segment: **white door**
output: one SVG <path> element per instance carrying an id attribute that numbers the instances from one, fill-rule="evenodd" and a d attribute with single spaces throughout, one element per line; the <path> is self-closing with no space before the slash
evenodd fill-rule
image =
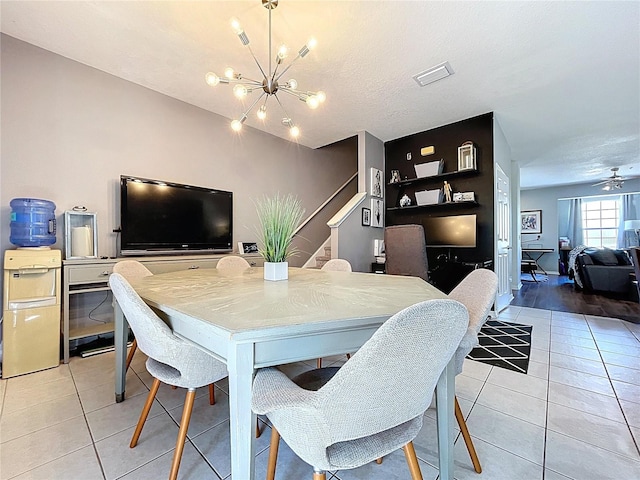
<path id="1" fill-rule="evenodd" d="M 509 178 L 500 167 L 496 163 L 496 187 L 495 196 L 496 200 L 495 223 L 496 233 L 495 272 L 498 277 L 498 290 L 496 302 L 497 311 L 499 311 L 507 306 L 513 298 L 511 290 L 511 221 L 510 192 L 510 183 Z"/>

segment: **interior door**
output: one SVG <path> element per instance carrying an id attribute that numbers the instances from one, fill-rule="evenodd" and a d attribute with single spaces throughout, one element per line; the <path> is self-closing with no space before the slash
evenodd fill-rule
<path id="1" fill-rule="evenodd" d="M 499 311 L 507 306 L 513 298 L 510 286 L 511 284 L 511 217 L 510 194 L 510 183 L 509 178 L 500 167 L 496 164 L 496 190 L 495 194 L 496 202 L 495 222 L 496 234 L 495 272 L 498 277 L 498 290 L 496 302 L 496 308 Z"/>

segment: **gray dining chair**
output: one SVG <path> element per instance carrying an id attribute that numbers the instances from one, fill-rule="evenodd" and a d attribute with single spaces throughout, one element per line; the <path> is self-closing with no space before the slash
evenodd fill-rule
<path id="1" fill-rule="evenodd" d="M 258 370 L 253 384 L 252 407 L 256 413 L 266 415 L 273 425 L 267 478 L 273 480 L 280 434 L 297 455 L 314 469 L 313 480 L 326 480 L 325 470 L 353 469 L 402 448 L 413 480 L 422 478 L 412 442 L 422 427 L 424 413 L 429 406 L 439 377 L 452 357 L 468 327 L 467 309 L 457 301 L 447 299 L 425 301 L 404 309 L 387 320 L 347 363 L 339 369 L 319 369 L 305 375 L 317 378 L 299 382 L 308 388 L 302 388 L 275 367 Z"/>
<path id="2" fill-rule="evenodd" d="M 140 262 L 135 260 L 120 260 L 113 267 L 113 272 L 121 274 L 124 277 L 130 282 L 142 278 L 153 275 L 153 273 Z M 137 349 L 137 340 L 134 338 L 126 360 L 125 373 L 129 368 L 131 363 Z"/>
<path id="3" fill-rule="evenodd" d="M 172 331 L 145 303 L 121 274 L 113 273 L 109 279 L 109 284 L 138 341 L 139 349 L 148 356 L 146 363 L 147 370 L 153 376 L 154 380 L 131 441 L 130 449 L 136 446 L 161 382 L 171 385 L 187 388 L 187 392 L 169 478 L 175 480 L 177 477 L 194 402 L 197 388 L 211 384 L 228 376 L 226 365 L 190 343 L 174 335 Z"/>
<path id="4" fill-rule="evenodd" d="M 465 358 L 478 343 L 478 335 L 482 327 L 486 322 L 492 307 L 495 303 L 498 286 L 498 277 L 493 271 L 486 269 L 476 269 L 467 275 L 449 294 L 449 298 L 456 300 L 465 306 L 469 314 L 469 324 L 467 330 L 455 352 L 455 360 L 456 376 L 462 372 Z M 481 473 L 482 469 L 458 401 L 456 396 L 454 400 L 455 415 L 476 473 Z"/>
<path id="5" fill-rule="evenodd" d="M 386 274 L 413 276 L 419 277 L 428 282 L 429 278 L 428 265 L 424 229 L 422 225 L 412 224 L 386 227 L 384 233 L 385 254 L 386 258 L 385 263 Z"/>
<path id="6" fill-rule="evenodd" d="M 324 264 L 321 269 L 323 271 L 333 271 L 352 272 L 352 268 L 351 263 L 344 259 L 335 258 L 337 259 L 331 259 Z"/>
<path id="7" fill-rule="evenodd" d="M 244 258 L 237 256 L 229 255 L 221 258 L 216 264 L 216 268 L 220 270 L 243 269 L 252 267 Z"/>

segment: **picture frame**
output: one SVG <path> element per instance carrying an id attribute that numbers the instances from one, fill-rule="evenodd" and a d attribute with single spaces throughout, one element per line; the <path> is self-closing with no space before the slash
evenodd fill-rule
<path id="1" fill-rule="evenodd" d="M 371 227 L 382 228 L 384 227 L 384 203 L 381 199 L 371 198 Z"/>
<path id="2" fill-rule="evenodd" d="M 259 252 L 258 247 L 256 242 L 238 242 L 238 253 L 241 254 L 252 254 L 256 253 L 257 254 Z"/>
<path id="3" fill-rule="evenodd" d="M 364 207 L 362 209 L 362 226 L 370 226 L 371 224 L 371 209 Z"/>
<path id="4" fill-rule="evenodd" d="M 382 170 L 374 168 L 370 168 L 371 179 L 370 177 L 371 183 L 371 188 L 370 193 L 372 197 L 383 198 L 383 174 Z"/>
<path id="5" fill-rule="evenodd" d="M 541 210 L 527 210 L 520 212 L 520 216 L 521 234 L 542 234 L 542 225 Z"/>

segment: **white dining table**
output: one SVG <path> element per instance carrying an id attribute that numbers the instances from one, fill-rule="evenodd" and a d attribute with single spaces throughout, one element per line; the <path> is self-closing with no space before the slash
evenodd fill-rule
<path id="1" fill-rule="evenodd" d="M 227 364 L 229 376 L 231 463 L 232 478 L 236 480 L 250 480 L 254 478 L 254 457 L 255 415 L 251 409 L 252 384 L 255 372 L 260 368 L 357 351 L 389 317 L 406 307 L 424 300 L 448 298 L 445 294 L 420 278 L 362 273 L 330 272 L 311 269 L 289 268 L 289 279 L 284 281 L 264 281 L 262 268 L 250 268 L 233 272 L 219 271 L 215 269 L 188 270 L 149 276 L 131 283 L 135 290 L 170 326 L 177 335 L 196 344 Z M 438 380 L 436 393 L 440 480 L 453 479 L 454 364 L 451 360 Z M 116 373 L 115 391 L 117 403 L 125 399 L 125 362 L 128 331 L 126 321 L 116 301 L 115 324 Z"/>

